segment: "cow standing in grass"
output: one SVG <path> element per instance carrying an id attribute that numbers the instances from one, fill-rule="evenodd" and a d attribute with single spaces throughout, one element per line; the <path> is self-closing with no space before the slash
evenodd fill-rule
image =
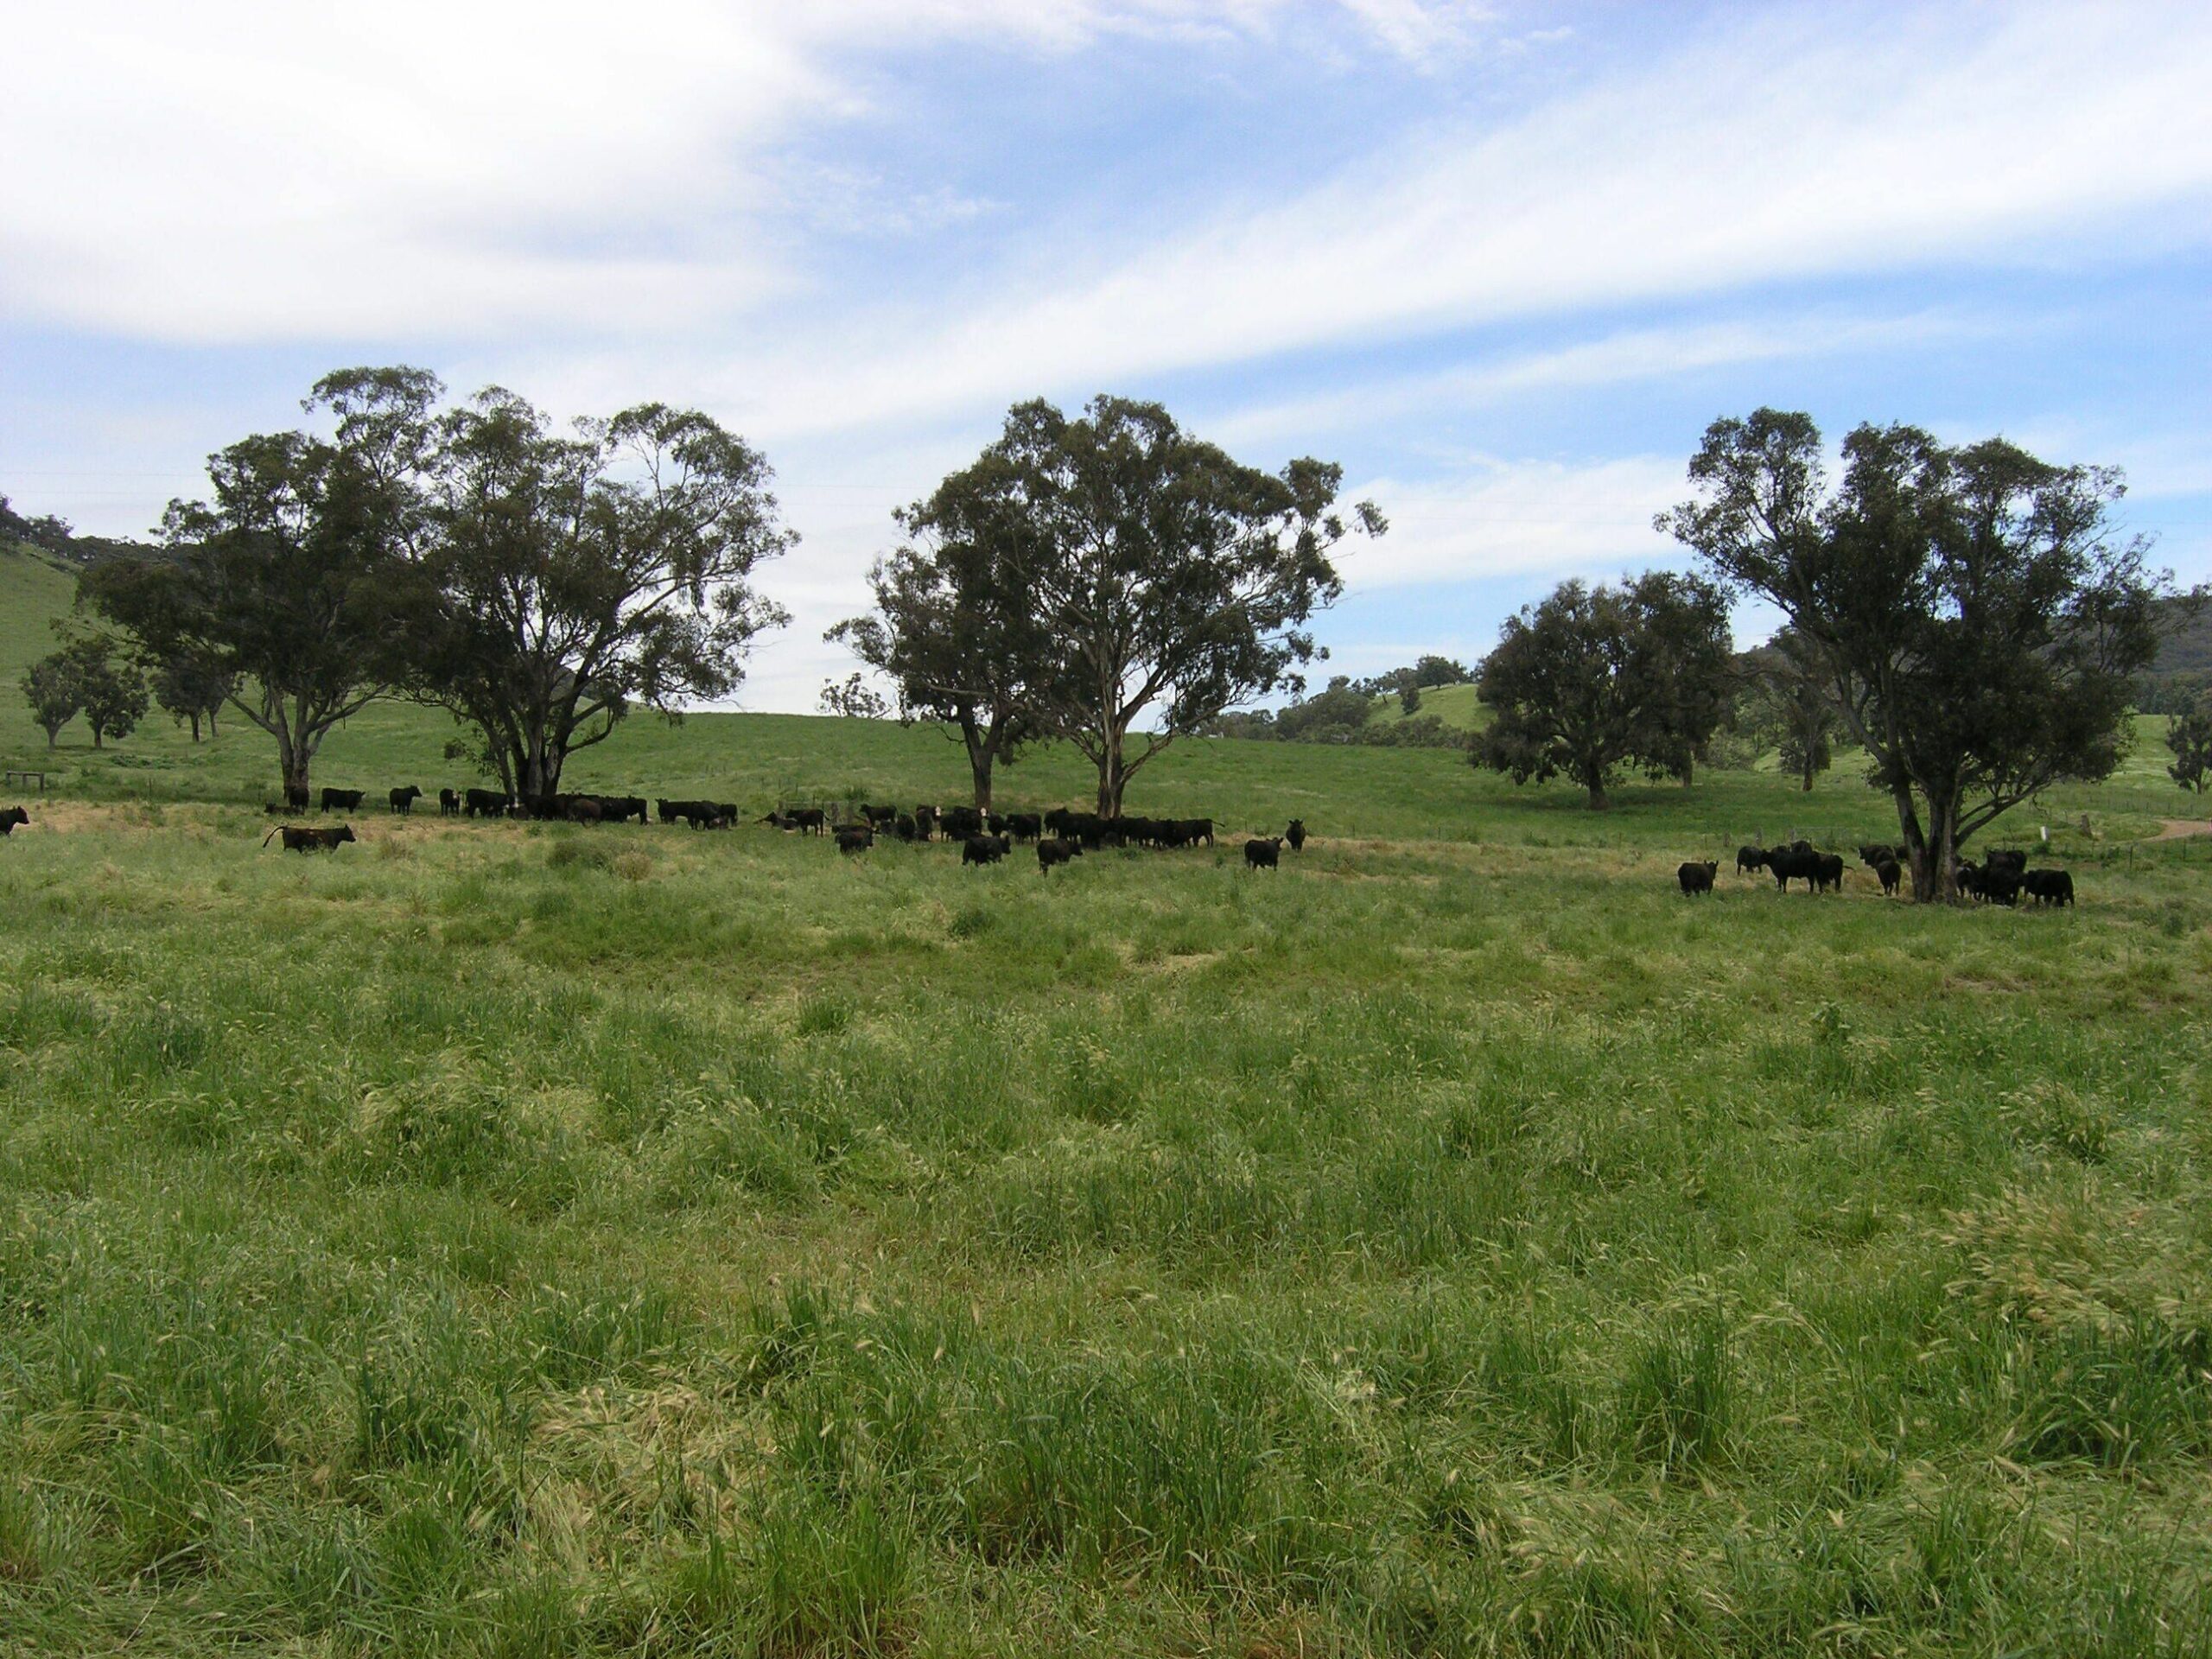
<path id="1" fill-rule="evenodd" d="M 1678 880 L 1681 893 L 1686 895 L 1708 894 L 1713 891 L 1718 869 L 1717 861 L 1682 862 L 1678 868 Z"/>
<path id="2" fill-rule="evenodd" d="M 24 809 L 18 805 L 0 811 L 0 838 L 11 833 L 14 828 L 20 826 L 27 827 L 31 823 Z"/>
<path id="3" fill-rule="evenodd" d="M 388 799 L 391 811 L 397 814 L 410 815 L 413 804 L 423 793 L 418 786 L 410 785 L 403 787 L 394 788 L 389 791 Z"/>
<path id="4" fill-rule="evenodd" d="M 270 831 L 263 842 L 264 849 L 271 838 L 281 836 L 284 850 L 305 853 L 311 851 L 334 851 L 340 844 L 353 842 L 357 839 L 349 823 L 334 827 L 283 826 Z"/>
<path id="5" fill-rule="evenodd" d="M 1301 852 L 1306 838 L 1306 830 L 1301 818 L 1294 818 L 1289 822 L 1285 837 L 1294 853 Z"/>
<path id="6" fill-rule="evenodd" d="M 1274 869 L 1278 868 L 1280 850 L 1283 837 L 1255 838 L 1248 839 L 1243 847 L 1243 856 L 1248 870 L 1262 868 Z"/>

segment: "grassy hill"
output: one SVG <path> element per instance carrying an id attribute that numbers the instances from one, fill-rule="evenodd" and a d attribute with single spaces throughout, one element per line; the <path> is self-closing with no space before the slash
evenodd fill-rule
<path id="1" fill-rule="evenodd" d="M 1478 731 L 1489 723 L 1490 711 L 1478 700 L 1476 686 L 1471 683 L 1455 685 L 1426 688 L 1421 690 L 1420 705 L 1414 717 L 1434 715 L 1447 727 L 1462 731 Z M 1376 723 L 1395 723 L 1407 718 L 1396 696 L 1378 699 L 1370 720 Z"/>
<path id="2" fill-rule="evenodd" d="M 67 566 L 39 550 L 21 543 L 0 543 L 0 705 L 5 705 L 4 721 L 0 727 L 12 739 L 18 726 L 36 734 L 16 689 L 28 664 L 56 648 L 51 621 L 67 613 L 74 601 L 77 578 Z"/>

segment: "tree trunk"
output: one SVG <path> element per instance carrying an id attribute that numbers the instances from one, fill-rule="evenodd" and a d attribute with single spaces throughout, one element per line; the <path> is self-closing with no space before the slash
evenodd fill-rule
<path id="1" fill-rule="evenodd" d="M 58 747 L 58 728 L 47 728 L 47 734 L 50 750 Z"/>
<path id="2" fill-rule="evenodd" d="M 1610 802 L 1602 783 L 1592 783 L 1586 785 L 1588 794 L 1587 807 L 1592 810 L 1605 810 L 1609 809 Z"/>
<path id="3" fill-rule="evenodd" d="M 100 724 L 95 722 L 91 725 L 94 748 L 97 752 L 103 748 L 103 731 Z"/>
<path id="4" fill-rule="evenodd" d="M 196 745 L 201 741 L 200 721 L 201 717 L 198 711 L 194 711 L 190 714 L 189 721 L 192 735 L 192 741 Z"/>
<path id="5" fill-rule="evenodd" d="M 218 709 L 212 707 L 205 711 L 208 738 L 213 741 L 218 735 Z"/>
<path id="6" fill-rule="evenodd" d="M 971 771 L 974 807 L 979 811 L 988 812 L 992 807 L 993 766 L 995 757 L 990 746 L 971 739 L 967 745 Z"/>
<path id="7" fill-rule="evenodd" d="M 1099 774 L 1097 812 L 1102 819 L 1119 818 L 1126 776 L 1123 767 L 1123 734 L 1109 728 L 1098 766 Z"/>

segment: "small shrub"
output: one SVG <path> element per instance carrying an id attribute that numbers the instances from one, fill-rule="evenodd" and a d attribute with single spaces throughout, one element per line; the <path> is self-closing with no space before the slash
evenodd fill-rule
<path id="1" fill-rule="evenodd" d="M 556 840 L 546 855 L 547 868 L 556 870 L 607 870 L 613 867 L 613 855 L 605 846 L 588 841 L 581 836 L 570 835 Z"/>

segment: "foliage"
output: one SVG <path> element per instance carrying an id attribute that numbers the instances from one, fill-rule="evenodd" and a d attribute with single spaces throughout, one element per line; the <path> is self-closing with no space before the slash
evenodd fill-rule
<path id="1" fill-rule="evenodd" d="M 1744 712 L 1743 725 L 1777 751 L 1783 772 L 1798 779 L 1802 791 L 1811 791 L 1815 776 L 1833 765 L 1833 739 L 1842 723 L 1833 697 L 1800 634 L 1784 626 L 1768 645 L 1746 654 L 1747 683 L 1738 706 Z"/>
<path id="2" fill-rule="evenodd" d="M 431 594 L 410 686 L 478 727 L 508 786 L 532 799 L 556 792 L 569 756 L 605 741 L 634 703 L 674 716 L 689 700 L 727 697 L 742 679 L 742 660 L 755 635 L 785 619 L 750 583 L 758 565 L 785 550 L 796 539 L 779 524 L 766 460 L 707 415 L 648 403 L 557 435 L 540 410 L 496 387 L 432 420 L 429 410 L 441 388 L 417 371 L 346 371 L 319 384 L 316 398 L 338 414 L 340 434 L 373 440 L 389 428 L 407 455 L 400 482 L 419 528 L 419 564 Z"/>
<path id="3" fill-rule="evenodd" d="M 879 720 L 888 717 L 891 708 L 887 699 L 866 683 L 861 673 L 854 672 L 842 683 L 833 679 L 825 680 L 819 698 L 819 708 L 826 714 L 849 718 Z"/>
<path id="4" fill-rule="evenodd" d="M 2168 769 L 2169 775 L 2183 788 L 2202 793 L 2212 786 L 2212 699 L 2206 699 L 2188 713 L 2177 716 L 2169 728 L 2164 741 L 2176 758 Z"/>
<path id="5" fill-rule="evenodd" d="M 1237 703 L 1267 695 L 1317 652 L 1305 624 L 1342 590 L 1328 554 L 1348 530 L 1335 505 L 1342 468 L 1306 458 L 1269 474 L 1185 433 L 1162 406 L 1101 395 L 1073 421 L 1042 400 L 1014 407 L 984 461 L 995 512 L 1021 526 L 1025 588 L 1033 595 L 1039 662 L 1054 665 L 1051 679 L 1030 685 L 1026 700 L 1039 726 L 1080 748 L 1097 769 L 1097 810 L 1117 816 L 1128 779 L 1173 742 Z M 1386 527 L 1370 503 L 1353 508 L 1353 524 L 1371 536 Z M 1130 753 L 1130 735 L 1141 716 L 1150 720 L 1141 750 Z"/>
<path id="6" fill-rule="evenodd" d="M 1039 556 L 1037 524 L 1018 506 L 1003 457 L 989 454 L 945 479 L 931 496 L 899 511 L 896 522 L 909 540 L 870 570 L 875 612 L 836 624 L 824 637 L 842 643 L 896 685 L 902 718 L 938 721 L 960 740 L 969 759 L 975 806 L 991 806 L 995 766 L 1009 763 L 1044 731 L 1037 709 L 1040 690 L 1065 671 L 1050 651 L 1032 588 Z"/>
<path id="7" fill-rule="evenodd" d="M 1358 741 L 1372 715 L 1372 697 L 1367 691 L 1356 688 L 1347 677 L 1332 677 L 1325 689 L 1312 696 L 1291 702 L 1276 714 L 1273 734 L 1285 741 Z"/>
<path id="8" fill-rule="evenodd" d="M 144 671 L 105 633 L 88 634 L 65 649 L 73 659 L 70 671 L 96 750 L 104 747 L 104 739 L 129 736 L 149 709 L 149 690 Z"/>
<path id="9" fill-rule="evenodd" d="M 32 664 L 19 683 L 36 723 L 45 732 L 49 748 L 56 746 L 59 732 L 83 709 L 83 693 L 74 654 L 67 646 Z"/>
<path id="10" fill-rule="evenodd" d="M 1563 774 L 1585 789 L 1592 808 L 1605 806 L 1608 789 L 1625 765 L 1687 779 L 1694 756 L 1720 722 L 1732 683 L 1726 608 L 1717 590 L 1693 578 L 1656 571 L 1613 588 L 1571 582 L 1504 623 L 1499 645 L 1482 664 L 1479 695 L 1498 716 L 1472 747 L 1475 765 L 1507 773 L 1519 784 Z"/>
<path id="11" fill-rule="evenodd" d="M 178 721 L 189 723 L 193 741 L 199 742 L 203 719 L 210 736 L 215 735 L 219 710 L 238 692 L 238 676 L 206 659 L 186 653 L 158 665 L 152 682 L 156 702 Z"/>
<path id="12" fill-rule="evenodd" d="M 1700 495 L 1658 520 L 1729 585 L 1759 594 L 1783 610 L 1870 764 L 1870 781 L 1890 794 L 1914 863 L 1916 896 L 1928 901 L 1954 891 L 1955 849 L 2014 805 L 2061 780 L 2107 776 L 2125 752 L 2133 677 L 2154 659 L 2170 579 L 2147 570 L 2143 545 L 2112 540 L 2111 514 L 2123 486 L 2113 469 L 2049 465 L 2001 439 L 1951 448 L 1915 427 L 1861 425 L 1845 439 L 1843 479 L 1829 490 L 1818 430 L 1808 416 L 1761 409 L 1747 418 L 1715 421 L 1688 470 Z"/>
<path id="13" fill-rule="evenodd" d="M 331 442 L 296 432 L 248 436 L 209 459 L 210 499 L 171 502 L 163 525 L 168 556 L 119 558 L 87 568 L 79 582 L 84 601 L 130 633 L 143 653 L 156 662 L 187 663 L 231 681 L 230 702 L 276 741 L 281 777 L 287 789 L 305 791 L 316 751 L 330 732 L 406 674 L 412 658 L 403 623 L 419 585 L 407 556 L 406 500 L 397 481 L 408 457 L 391 431 L 353 428 Z M 426 397 L 424 378 L 392 395 Z"/>

